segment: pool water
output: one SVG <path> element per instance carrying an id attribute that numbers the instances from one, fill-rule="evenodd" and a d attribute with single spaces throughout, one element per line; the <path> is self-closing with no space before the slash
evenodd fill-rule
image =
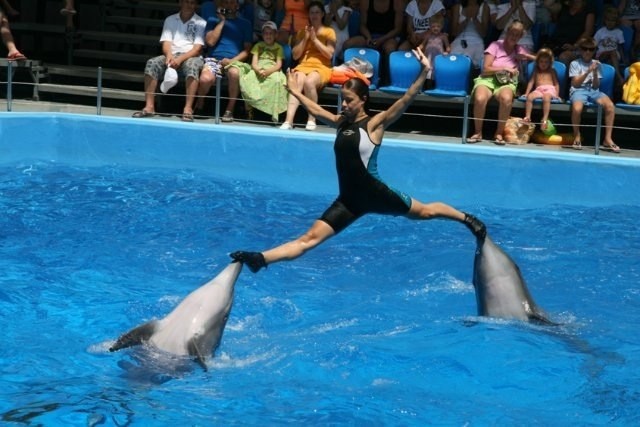
<path id="1" fill-rule="evenodd" d="M 295 262 L 272 265 L 255 275 L 244 269 L 236 285 L 235 303 L 220 346 L 206 373 L 191 361 L 175 361 L 146 349 L 130 349 L 111 354 L 106 350 L 119 334 L 145 321 L 168 314 L 185 295 L 214 276 L 229 262 L 228 253 L 238 249 L 261 250 L 301 234 L 333 199 L 333 194 L 307 195 L 282 192 L 255 182 L 223 180 L 201 171 L 106 166 L 85 168 L 45 162 L 21 163 L 0 166 L 1 243 L 0 308 L 4 332 L 0 355 L 0 418 L 2 425 L 367 425 L 638 425 L 640 421 L 640 344 L 640 228 L 637 223 L 637 206 L 581 207 L 559 205 L 537 209 L 500 209 L 489 206 L 458 206 L 473 211 L 486 222 L 492 238 L 517 260 L 538 304 L 561 326 L 549 327 L 477 317 L 471 278 L 475 241 L 462 225 L 446 221 L 415 222 L 401 218 L 369 216 Z"/>

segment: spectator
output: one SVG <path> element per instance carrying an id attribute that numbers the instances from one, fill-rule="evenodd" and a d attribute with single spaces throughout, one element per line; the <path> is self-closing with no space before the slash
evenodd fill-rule
<path id="1" fill-rule="evenodd" d="M 307 26 L 309 21 L 308 10 L 311 0 L 277 0 L 276 5 L 276 12 L 282 14 L 282 20 L 278 37 L 278 42 L 285 44 L 293 44 L 293 37 Z"/>
<path id="2" fill-rule="evenodd" d="M 19 11 L 14 8 L 13 7 L 9 2 L 8 0 L 0 0 L 0 11 L 4 10 L 4 12 L 7 16 L 12 18 L 17 17 L 20 13 Z"/>
<path id="3" fill-rule="evenodd" d="M 354 47 L 370 47 L 379 50 L 384 61 L 393 51 L 397 50 L 400 41 L 400 37 L 403 30 L 404 6 L 404 0 L 360 0 L 360 34 L 349 39 L 343 44 L 343 50 Z"/>
<path id="4" fill-rule="evenodd" d="M 451 22 L 452 34 L 455 38 L 451 44 L 451 53 L 465 54 L 470 57 L 475 67 L 479 68 L 483 58 L 483 53 L 485 49 L 485 45 L 484 41 L 490 24 L 489 7 L 483 0 L 461 0 L 460 4 L 452 6 L 452 20 Z"/>
<path id="5" fill-rule="evenodd" d="M 66 17 L 66 26 L 67 30 L 72 30 L 74 27 L 74 17 L 77 13 L 75 9 L 75 0 L 64 0 L 64 7 L 60 11 L 61 14 Z"/>
<path id="6" fill-rule="evenodd" d="M 590 37 L 594 34 L 595 16 L 595 9 L 591 0 L 569 0 L 568 4 L 563 4 L 556 17 L 556 28 L 550 38 L 545 44 L 545 46 L 551 48 L 557 59 L 563 62 L 567 65 L 572 61 L 578 57 L 578 41 L 586 37 Z"/>
<path id="7" fill-rule="evenodd" d="M 336 34 L 336 45 L 334 53 L 334 63 L 338 63 L 338 59 L 342 58 L 342 50 L 345 41 L 349 39 L 349 20 L 353 10 L 342 0 L 332 0 L 327 4 L 325 6 L 325 26 L 331 26 Z"/>
<path id="8" fill-rule="evenodd" d="M 405 9 L 406 19 L 406 40 L 399 45 L 399 50 L 411 50 L 423 44 L 430 26 L 430 18 L 436 14 L 445 15 L 446 11 L 444 6 L 441 0 L 411 0 L 407 5 Z"/>
<path id="9" fill-rule="evenodd" d="M 618 9 L 614 7 L 609 7 L 604 10 L 603 26 L 595 33 L 594 37 L 597 47 L 595 58 L 600 61 L 611 65 L 615 68 L 617 84 L 621 87 L 624 82 L 623 76 L 620 72 L 620 61 L 622 57 L 622 53 L 625 40 L 622 30 L 619 27 L 619 18 Z"/>
<path id="10" fill-rule="evenodd" d="M 506 35 L 506 30 L 511 22 L 518 20 L 522 22 L 525 30 L 525 32 L 518 44 L 524 47 L 530 51 L 534 51 L 534 44 L 530 30 L 534 23 L 536 18 L 536 5 L 535 0 L 511 0 L 506 3 L 501 3 L 496 6 L 495 11 L 491 18 L 493 23 L 498 30 L 502 31 L 498 39 L 504 39 Z"/>
<path id="11" fill-rule="evenodd" d="M 224 122 L 232 122 L 234 118 L 234 110 L 237 99 L 240 94 L 239 81 L 240 73 L 238 67 L 229 67 L 230 64 L 237 61 L 244 62 L 249 58 L 253 40 L 252 25 L 249 21 L 239 15 L 238 0 L 221 0 L 221 6 L 217 11 L 217 18 L 211 18 L 208 23 L 205 38 L 206 43 L 210 48 L 200 75 L 200 83 L 198 87 L 198 100 L 196 104 L 196 110 L 201 110 L 204 105 L 204 98 L 216 82 L 217 78 L 222 76 L 226 72 L 228 80 L 228 91 L 229 99 L 222 120 Z"/>
<path id="12" fill-rule="evenodd" d="M 262 31 L 265 23 L 273 20 L 274 12 L 274 4 L 273 0 L 254 0 L 253 11 L 253 41 L 256 42 L 261 40 Z"/>
<path id="13" fill-rule="evenodd" d="M 594 38 L 586 38 L 579 41 L 578 46 L 581 57 L 571 62 L 569 69 L 569 75 L 571 83 L 570 91 L 571 119 L 573 130 L 573 148 L 582 150 L 582 141 L 580 129 L 582 111 L 585 103 L 590 102 L 596 103 L 602 106 L 604 113 L 604 138 L 602 148 L 619 154 L 620 149 L 612 139 L 612 132 L 615 115 L 615 108 L 611 99 L 603 92 L 599 90 L 602 75 L 599 61 L 593 59 L 596 46 Z"/>
<path id="14" fill-rule="evenodd" d="M 548 37 L 550 24 L 553 24 L 553 17 L 557 15 L 561 7 L 559 0 L 536 0 L 536 16 L 534 24 L 539 24 L 539 35 L 540 39 Z M 533 43 L 537 42 L 535 39 Z"/>
<path id="15" fill-rule="evenodd" d="M 148 60 L 144 71 L 145 107 L 140 111 L 134 113 L 133 117 L 141 118 L 155 115 L 155 94 L 158 82 L 165 73 L 168 67 L 178 70 L 185 76 L 186 86 L 186 99 L 182 119 L 186 121 L 193 121 L 193 104 L 198 84 L 198 77 L 204 62 L 200 56 L 204 43 L 203 39 L 206 22 L 194 12 L 198 5 L 197 0 L 179 0 L 179 12 L 170 16 L 165 19 L 160 40 L 163 54 Z"/>
<path id="16" fill-rule="evenodd" d="M 23 60 L 27 60 L 26 56 L 21 53 L 16 47 L 14 39 L 10 30 L 9 22 L 3 8 L 0 6 L 0 32 L 2 40 L 8 50 L 7 59 L 16 61 Z M 9 4 L 3 1 L 3 6 L 7 6 Z"/>
<path id="17" fill-rule="evenodd" d="M 64 2 L 64 6 L 60 11 L 61 14 L 66 16 L 70 15 L 74 15 L 76 14 L 75 5 L 74 7 L 75 0 L 65 0 Z"/>
<path id="18" fill-rule="evenodd" d="M 444 26 L 444 15 L 440 14 L 436 14 L 430 18 L 430 28 L 427 32 L 422 44 L 421 49 L 428 58 L 430 63 L 435 67 L 435 56 L 442 54 L 448 54 L 450 51 L 449 37 L 447 33 L 443 33 L 442 30 Z M 432 78 L 433 68 L 427 74 L 426 85 L 427 89 L 431 89 L 433 86 L 433 82 Z"/>
<path id="19" fill-rule="evenodd" d="M 293 59 L 300 62 L 292 71 L 293 78 L 302 89 L 304 95 L 314 102 L 318 101 L 318 92 L 329 82 L 331 75 L 331 62 L 334 52 L 336 40 L 336 35 L 332 28 L 323 25 L 324 13 L 324 4 L 318 0 L 312 0 L 308 10 L 310 25 L 297 33 L 292 51 Z M 289 95 L 288 106 L 285 120 L 280 129 L 292 129 L 296 111 L 300 104 L 298 98 Z M 306 125 L 306 130 L 312 131 L 316 129 L 316 118 L 310 113 Z"/>
<path id="20" fill-rule="evenodd" d="M 632 63 L 640 60 L 640 0 L 619 0 L 618 7 L 621 17 L 620 24 L 627 27 L 632 27 L 635 33 L 633 42 L 632 53 L 633 58 L 628 61 Z"/>
<path id="21" fill-rule="evenodd" d="M 252 58 L 251 65 L 244 62 L 233 62 L 229 68 L 237 68 L 240 74 L 239 83 L 242 96 L 250 111 L 254 108 L 269 114 L 274 122 L 278 121 L 279 114 L 287 110 L 286 76 L 281 72 L 284 56 L 283 47 L 276 40 L 278 30 L 276 24 L 268 20 L 263 26 L 261 35 L 263 40 L 256 43 L 251 50 Z"/>
<path id="22" fill-rule="evenodd" d="M 531 123 L 531 114 L 533 106 L 533 101 L 542 97 L 542 107 L 543 113 L 540 128 L 543 131 L 547 130 L 548 120 L 551 104 L 551 99 L 560 99 L 560 87 L 558 77 L 553 65 L 554 58 L 551 50 L 547 48 L 543 48 L 538 51 L 535 60 L 535 66 L 526 88 L 525 95 L 526 99 L 524 123 Z"/>
<path id="23" fill-rule="evenodd" d="M 504 39 L 492 42 L 485 51 L 481 75 L 474 80 L 474 87 L 472 91 L 475 133 L 466 141 L 471 143 L 480 142 L 482 138 L 482 127 L 488 101 L 494 96 L 498 102 L 499 106 L 497 129 L 495 133 L 494 142 L 499 145 L 505 145 L 503 133 L 506 121 L 509 117 L 517 87 L 518 77 L 518 66 L 520 60 L 532 60 L 536 58 L 525 49 L 517 44 L 524 33 L 524 25 L 519 21 L 513 21 L 507 29 L 507 34 Z"/>

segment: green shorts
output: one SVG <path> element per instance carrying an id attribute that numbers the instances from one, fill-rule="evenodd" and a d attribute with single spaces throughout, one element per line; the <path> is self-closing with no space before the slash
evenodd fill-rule
<path id="1" fill-rule="evenodd" d="M 500 90 L 504 88 L 508 88 L 512 91 L 515 97 L 517 88 L 517 84 L 513 83 L 500 84 L 494 76 L 485 77 L 480 76 L 474 79 L 474 84 L 472 94 L 478 86 L 484 86 L 488 88 L 494 95 Z"/>

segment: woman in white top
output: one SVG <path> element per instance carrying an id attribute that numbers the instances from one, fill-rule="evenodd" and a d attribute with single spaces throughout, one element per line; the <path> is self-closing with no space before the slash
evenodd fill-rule
<path id="1" fill-rule="evenodd" d="M 334 59 L 340 59 L 342 56 L 343 45 L 346 40 L 349 39 L 349 20 L 352 13 L 352 8 L 345 6 L 343 0 L 332 0 L 329 4 L 325 4 L 325 26 L 329 26 L 333 28 L 336 35 L 336 44 L 334 54 Z"/>
<path id="2" fill-rule="evenodd" d="M 459 4 L 453 6 L 451 23 L 452 27 L 452 34 L 455 38 L 451 45 L 451 53 L 465 54 L 470 57 L 475 67 L 478 68 L 483 60 L 485 47 L 484 40 L 489 26 L 490 20 L 489 6 L 482 0 L 461 0 Z"/>
<path id="3" fill-rule="evenodd" d="M 491 16 L 491 21 L 496 28 L 501 31 L 500 40 L 504 39 L 506 34 L 506 30 L 511 22 L 518 20 L 524 24 L 525 32 L 518 44 L 530 51 L 536 51 L 530 30 L 536 20 L 536 4 L 535 0 L 512 0 L 506 3 L 492 5 Z"/>
<path id="4" fill-rule="evenodd" d="M 422 45 L 425 38 L 426 32 L 429 28 L 429 23 L 430 17 L 436 14 L 445 14 L 446 10 L 441 0 L 411 0 L 407 5 L 405 9 L 406 23 L 407 21 L 406 30 L 407 39 L 400 44 L 398 50 L 410 50 Z"/>

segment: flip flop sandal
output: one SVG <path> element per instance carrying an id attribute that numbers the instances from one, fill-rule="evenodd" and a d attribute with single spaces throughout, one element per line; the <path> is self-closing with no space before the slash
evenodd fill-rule
<path id="1" fill-rule="evenodd" d="M 614 142 L 614 144 L 608 145 L 602 145 L 601 149 L 607 151 L 615 153 L 620 153 L 621 149 L 620 151 L 619 145 L 618 147 Z"/>
<path id="2" fill-rule="evenodd" d="M 141 111 L 134 112 L 132 115 L 133 118 L 144 118 L 151 117 L 155 114 L 153 113 L 151 113 L 145 110 L 141 110 Z"/>

